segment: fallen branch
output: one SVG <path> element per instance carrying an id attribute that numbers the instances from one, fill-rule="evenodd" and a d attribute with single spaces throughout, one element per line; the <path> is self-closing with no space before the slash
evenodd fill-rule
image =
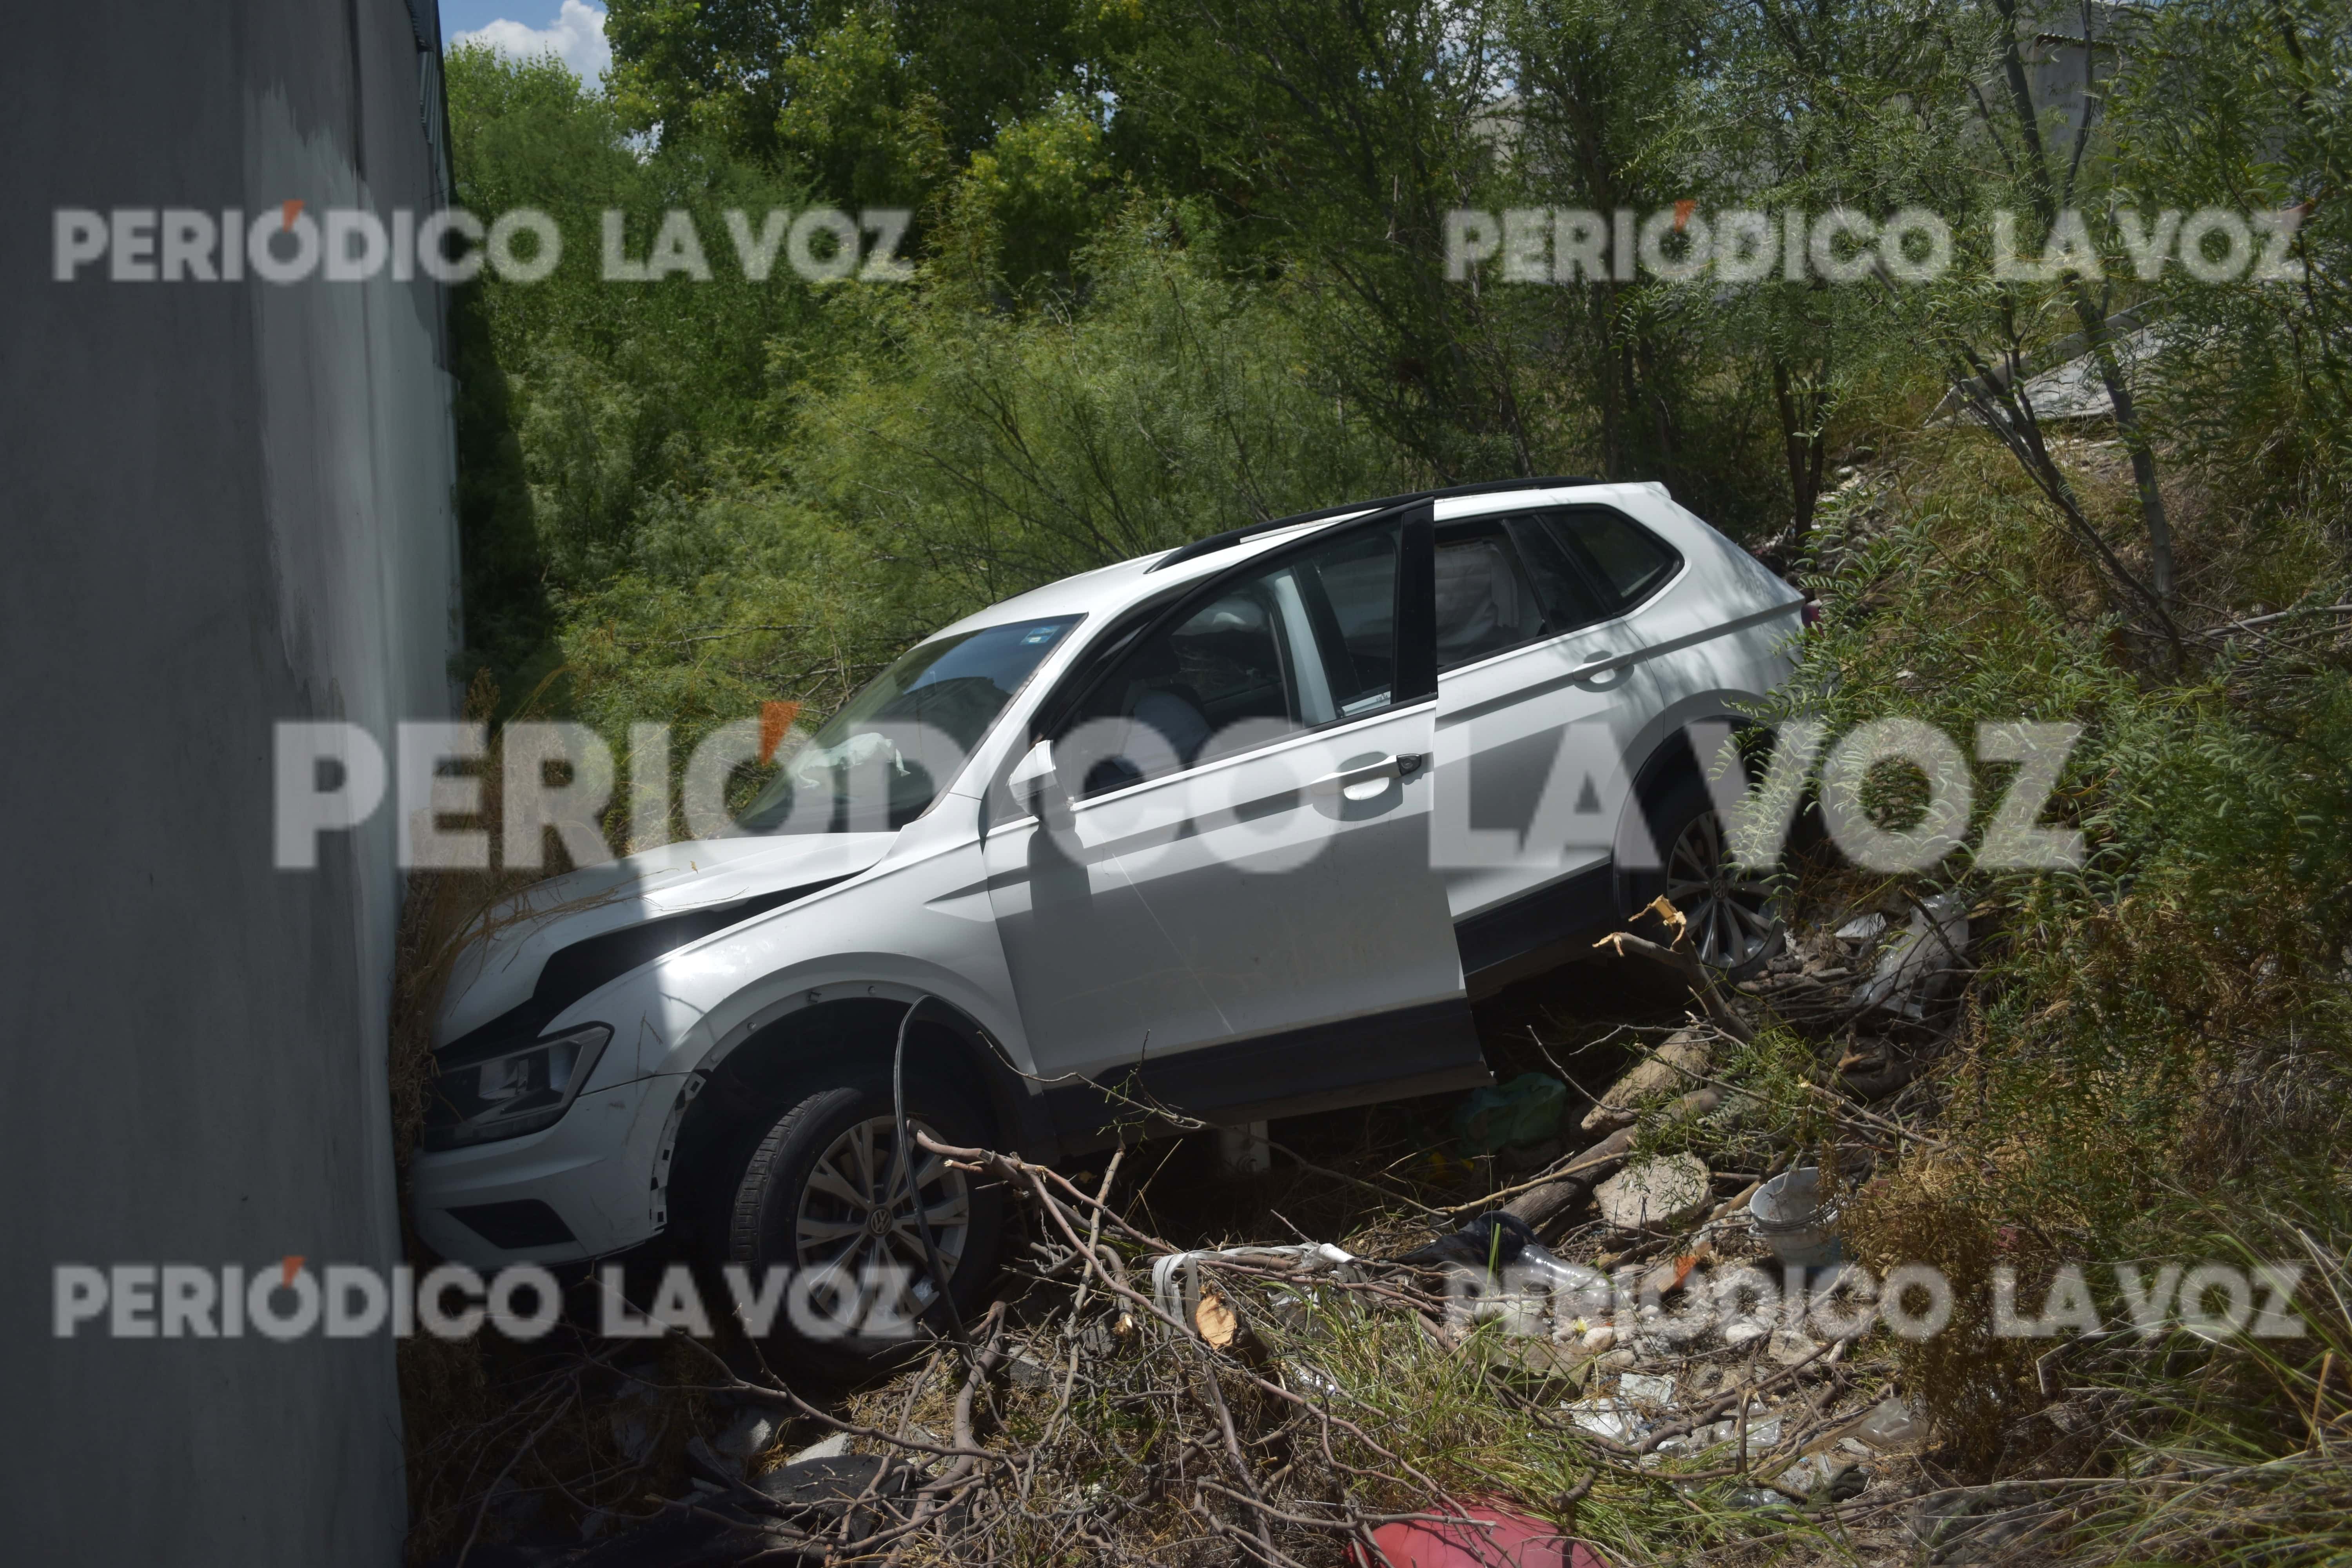
<path id="1" fill-rule="evenodd" d="M 1594 944 L 1596 948 L 1610 948 L 1621 955 L 1640 956 L 1660 963 L 1683 975 L 1715 1026 L 1743 1044 L 1753 1043 L 1753 1030 L 1718 993 L 1714 975 L 1678 942 L 1671 948 L 1625 931 L 1612 933 Z"/>

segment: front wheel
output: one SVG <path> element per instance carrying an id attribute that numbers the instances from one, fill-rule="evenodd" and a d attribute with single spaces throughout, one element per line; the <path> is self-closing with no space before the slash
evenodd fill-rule
<path id="1" fill-rule="evenodd" d="M 1785 931 L 1779 902 L 1768 874 L 1733 863 L 1724 825 L 1701 779 L 1689 777 L 1664 791 L 1648 816 L 1661 867 L 1620 874 L 1621 899 L 1628 917 L 1638 914 L 1662 894 L 1685 917 L 1690 946 L 1702 963 L 1735 981 L 1759 973 L 1785 946 Z"/>
<path id="2" fill-rule="evenodd" d="M 776 1120 L 755 1150 L 736 1191 L 726 1256 L 762 1282 L 781 1265 L 787 1283 L 763 1351 L 805 1370 L 851 1375 L 893 1360 L 951 1321 L 940 1280 L 960 1312 L 973 1312 L 992 1275 L 1002 1215 L 1001 1189 L 910 1142 L 918 1132 L 959 1147 L 986 1143 L 986 1123 L 960 1093 L 935 1081 L 907 1085 L 909 1147 L 902 1157 L 887 1080 L 822 1089 L 806 1096 Z"/>

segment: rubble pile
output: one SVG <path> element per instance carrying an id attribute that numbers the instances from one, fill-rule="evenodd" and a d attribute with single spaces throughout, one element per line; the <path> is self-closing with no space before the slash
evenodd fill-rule
<path id="1" fill-rule="evenodd" d="M 867 1561 L 1324 1563 L 1444 1562 L 1506 1540 L 1520 1563 L 1642 1561 L 1641 1543 L 1591 1511 L 1664 1489 L 1732 1530 L 1836 1531 L 1901 1562 L 1953 1530 L 1920 1457 L 1933 1432 L 1869 1337 L 1874 1281 L 1842 1252 L 1839 1205 L 1853 1172 L 1817 1169 L 1791 1146 L 1758 1172 L 1724 1172 L 1657 1139 L 1739 1105 L 1719 1066 L 1769 1017 L 1828 1043 L 1813 1091 L 1861 1104 L 1909 1085 L 1934 1052 L 1969 938 L 1965 905 L 1948 899 L 1852 912 L 1801 933 L 1759 975 L 1733 989 L 1700 974 L 1694 1012 L 1580 1111 L 1559 1079 L 1528 1073 L 1475 1097 L 1454 1113 L 1456 1142 L 1509 1181 L 1485 1201 L 1425 1212 L 1424 1242 L 1375 1257 L 1311 1238 L 1190 1249 L 1147 1233 L 1112 1195 L 1124 1150 L 1089 1184 L 997 1151 L 925 1144 L 1014 1196 L 1025 1235 L 1000 1297 L 961 1341 L 942 1336 L 897 1378 L 847 1398 L 814 1395 L 771 1374 L 751 1349 L 677 1341 L 662 1366 L 618 1373 L 602 1451 L 646 1482 L 628 1504 L 589 1509 L 559 1529 L 499 1474 L 460 1551 L 470 1563 L 715 1564 Z M 1619 950 L 1683 968 L 1682 947 L 1624 936 Z M 1482 1445 L 1488 1453 L 1541 1456 L 1505 1472 L 1452 1452 Z"/>

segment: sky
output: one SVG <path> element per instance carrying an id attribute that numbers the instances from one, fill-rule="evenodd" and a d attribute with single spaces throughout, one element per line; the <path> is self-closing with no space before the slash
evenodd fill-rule
<path id="1" fill-rule="evenodd" d="M 603 35 L 604 7 L 580 0 L 441 0 L 440 12 L 445 47 L 462 42 L 482 42 L 506 55 L 527 56 L 552 50 L 585 81 L 593 84 L 610 64 L 610 51 Z"/>

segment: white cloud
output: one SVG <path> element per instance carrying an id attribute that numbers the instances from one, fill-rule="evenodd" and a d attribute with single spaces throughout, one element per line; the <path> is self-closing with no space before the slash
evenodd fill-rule
<path id="1" fill-rule="evenodd" d="M 562 0 L 560 12 L 549 27 L 536 28 L 501 17 L 476 30 L 457 34 L 452 42 L 481 44 L 509 58 L 521 58 L 553 52 L 586 84 L 595 85 L 611 64 L 611 50 L 604 34 L 605 11 L 579 0 Z"/>

